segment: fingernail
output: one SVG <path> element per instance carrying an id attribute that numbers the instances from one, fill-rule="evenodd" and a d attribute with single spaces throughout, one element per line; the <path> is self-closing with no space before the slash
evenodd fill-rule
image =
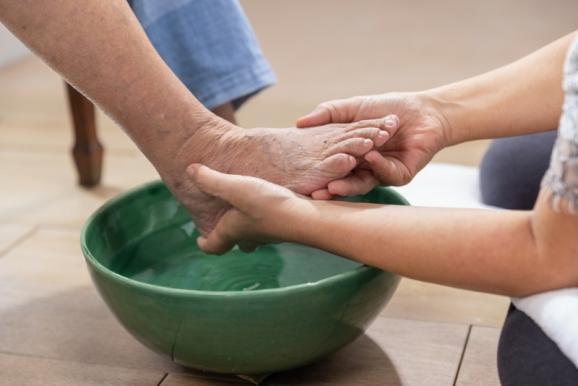
<path id="1" fill-rule="evenodd" d="M 362 142 L 366 145 L 373 145 L 373 141 L 369 139 L 366 139 Z"/>
<path id="2" fill-rule="evenodd" d="M 383 139 L 384 138 L 385 138 L 390 135 L 389 134 L 387 131 L 381 131 L 378 133 L 378 137 Z"/>
<path id="3" fill-rule="evenodd" d="M 389 128 L 391 128 L 395 127 L 395 120 L 391 118 L 386 118 L 384 122 L 385 126 Z"/>

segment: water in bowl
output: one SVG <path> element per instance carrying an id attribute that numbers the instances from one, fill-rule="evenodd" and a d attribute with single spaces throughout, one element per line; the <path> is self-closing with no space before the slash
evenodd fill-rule
<path id="1" fill-rule="evenodd" d="M 254 291 L 314 282 L 355 268 L 361 264 L 309 247 L 287 243 L 262 247 L 250 254 L 244 253 L 236 249 L 221 256 L 206 255 L 197 248 L 195 240 L 198 235 L 191 223 L 168 227 L 148 234 L 137 242 L 127 246 L 110 260 L 109 268 L 115 272 L 138 281 L 167 287 L 209 291 Z"/>

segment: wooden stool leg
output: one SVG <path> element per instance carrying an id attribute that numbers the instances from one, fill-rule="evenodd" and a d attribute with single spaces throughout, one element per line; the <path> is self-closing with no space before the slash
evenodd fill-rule
<path id="1" fill-rule="evenodd" d="M 86 187 L 93 187 L 100 183 L 101 177 L 103 154 L 103 148 L 98 139 L 96 129 L 94 105 L 80 93 L 71 86 L 66 83 L 69 104 L 75 136 L 74 144 L 72 152 L 79 177 L 79 185 Z"/>

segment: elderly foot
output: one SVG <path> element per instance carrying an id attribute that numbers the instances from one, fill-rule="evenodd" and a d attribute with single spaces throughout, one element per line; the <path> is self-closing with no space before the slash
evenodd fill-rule
<path id="1" fill-rule="evenodd" d="M 348 175 L 357 165 L 358 159 L 373 149 L 384 144 L 390 135 L 381 127 L 353 127 L 335 124 L 304 130 L 292 128 L 274 129 L 264 128 L 223 130 L 218 128 L 203 131 L 204 138 L 193 138 L 189 147 L 185 145 L 177 157 L 187 159 L 186 165 L 194 163 L 201 163 L 221 172 L 259 177 L 284 186 L 300 194 L 307 195 L 326 186 L 330 182 Z M 185 165 L 178 173 L 177 178 L 164 178 L 166 183 L 180 201 L 187 207 L 200 231 L 204 233 L 210 231 L 227 208 L 223 202 L 200 193 L 191 181 L 185 177 Z"/>

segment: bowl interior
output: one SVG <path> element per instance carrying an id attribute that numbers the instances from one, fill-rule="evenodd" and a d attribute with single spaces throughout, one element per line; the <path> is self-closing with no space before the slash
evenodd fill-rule
<path id="1" fill-rule="evenodd" d="M 195 241 L 198 234 L 186 211 L 179 205 L 162 183 L 155 182 L 121 196 L 109 202 L 93 215 L 84 230 L 82 244 L 87 257 L 112 272 L 137 281 L 169 288 L 210 291 L 256 291 L 311 283 L 356 269 L 363 265 L 332 254 L 302 245 L 286 243 L 262 247 L 253 253 L 247 254 L 235 249 L 221 256 L 206 255 L 199 250 Z M 368 202 L 388 204 L 406 204 L 405 200 L 391 189 L 378 188 L 363 196 L 350 197 L 346 201 Z"/>

